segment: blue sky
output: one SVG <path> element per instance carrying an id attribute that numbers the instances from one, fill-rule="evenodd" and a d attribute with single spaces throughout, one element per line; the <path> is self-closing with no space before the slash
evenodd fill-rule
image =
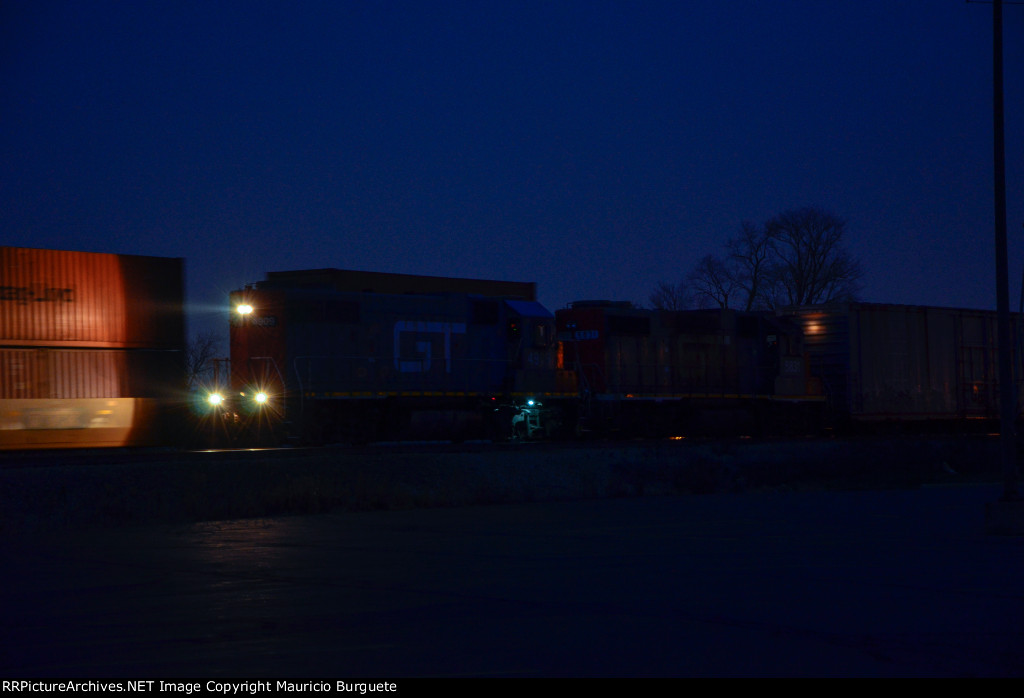
<path id="1" fill-rule="evenodd" d="M 655 2 L 58 2 L 14 0 L 0 4 L 0 234 L 4 245 L 186 257 L 192 327 L 223 327 L 227 292 L 276 270 L 323 267 L 537 281 L 541 301 L 553 309 L 581 297 L 644 301 L 658 280 L 679 281 L 704 254 L 717 253 L 745 220 L 761 222 L 781 211 L 810 205 L 826 209 L 847 220 L 848 248 L 863 262 L 865 301 L 995 308 L 993 252 L 991 6 L 954 0 Z M 1005 7 L 1007 168 L 1011 303 L 1016 309 L 1024 263 L 1024 6 Z"/>

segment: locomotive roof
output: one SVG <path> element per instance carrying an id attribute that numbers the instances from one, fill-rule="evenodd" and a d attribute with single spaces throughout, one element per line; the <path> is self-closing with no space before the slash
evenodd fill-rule
<path id="1" fill-rule="evenodd" d="M 268 272 L 266 280 L 256 285 L 262 288 L 329 288 L 337 291 L 388 294 L 421 294 L 456 293 L 536 301 L 536 283 L 402 274 L 324 268 L 320 269 Z"/>

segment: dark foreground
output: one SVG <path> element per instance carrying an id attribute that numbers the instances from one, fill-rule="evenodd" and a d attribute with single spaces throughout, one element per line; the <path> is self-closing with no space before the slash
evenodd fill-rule
<path id="1" fill-rule="evenodd" d="M 5 454 L 0 466 L 0 539 L 84 528 L 164 525 L 309 514 L 526 503 L 648 496 L 752 492 L 761 490 L 880 489 L 999 481 L 998 437 L 969 435 L 953 437 L 924 437 L 769 440 L 765 441 L 729 440 L 433 445 L 379 445 L 371 447 L 214 452 L 117 452 Z"/>
<path id="2" fill-rule="evenodd" d="M 1024 676 L 1024 538 L 983 535 L 984 504 L 999 497 L 999 486 L 962 484 L 887 491 L 754 492 L 370 512 L 55 533 L 0 542 L 1 674 L 6 677 L 256 677 L 563 676 Z"/>

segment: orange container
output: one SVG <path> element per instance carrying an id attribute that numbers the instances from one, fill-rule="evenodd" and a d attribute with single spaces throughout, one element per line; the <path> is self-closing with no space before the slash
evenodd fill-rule
<path id="1" fill-rule="evenodd" d="M 2 247 L 0 251 L 0 346 L 23 346 L 180 349 L 184 346 L 183 283 L 183 259 Z"/>
<path id="2" fill-rule="evenodd" d="M 0 449 L 136 446 L 175 443 L 177 414 L 184 390 L 183 358 L 185 345 L 183 302 L 183 263 L 181 259 L 0 247 Z"/>

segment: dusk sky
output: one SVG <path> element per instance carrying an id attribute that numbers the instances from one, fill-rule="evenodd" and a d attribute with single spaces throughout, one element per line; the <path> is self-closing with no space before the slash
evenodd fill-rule
<path id="1" fill-rule="evenodd" d="M 185 257 L 192 328 L 226 328 L 226 293 L 271 271 L 323 267 L 538 282 L 540 300 L 552 310 L 576 299 L 609 298 L 643 303 L 659 280 L 680 281 L 703 255 L 719 252 L 743 221 L 761 222 L 783 210 L 816 205 L 847 220 L 848 249 L 864 263 L 864 301 L 994 309 L 992 129 L 992 7 L 958 0 L 801 0 L 698 2 L 387 2 L 255 2 L 62 2 L 6 0 L 0 7 L 0 237 L 2 245 Z M 1006 137 L 1011 306 L 1017 309 L 1024 255 L 1024 6 L 1007 5 L 1005 11 Z"/>

